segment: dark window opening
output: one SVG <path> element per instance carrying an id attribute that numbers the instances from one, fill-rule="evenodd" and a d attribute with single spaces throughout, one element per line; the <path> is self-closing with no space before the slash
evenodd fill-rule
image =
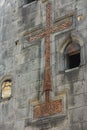
<path id="1" fill-rule="evenodd" d="M 37 0 L 26 0 L 26 4 L 32 3 L 33 2 Z"/>
<path id="2" fill-rule="evenodd" d="M 71 69 L 79 66 L 81 61 L 81 57 L 80 56 L 81 52 L 80 54 L 81 50 L 80 45 L 78 43 L 72 42 L 70 43 L 69 43 L 65 50 L 65 61 L 66 65 L 65 63 L 67 69 Z"/>
<path id="3" fill-rule="evenodd" d="M 68 54 L 67 61 L 68 59 L 68 63 L 69 67 L 68 65 L 69 69 L 71 69 L 77 67 L 80 65 L 80 52 L 73 52 L 75 53 Z"/>

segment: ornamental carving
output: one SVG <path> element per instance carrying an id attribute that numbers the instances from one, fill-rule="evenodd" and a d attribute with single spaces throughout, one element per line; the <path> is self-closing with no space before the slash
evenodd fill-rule
<path id="1" fill-rule="evenodd" d="M 46 103 L 37 105 L 38 106 L 34 106 L 34 116 L 32 117 L 36 118 L 39 118 L 47 116 L 52 115 L 59 113 L 63 112 L 62 111 L 62 99 L 58 100 L 57 100 L 50 102 Z"/>

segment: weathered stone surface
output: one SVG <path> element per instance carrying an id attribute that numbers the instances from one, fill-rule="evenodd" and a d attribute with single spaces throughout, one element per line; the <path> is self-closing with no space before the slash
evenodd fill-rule
<path id="1" fill-rule="evenodd" d="M 47 14 L 46 9 L 48 0 L 44 0 L 33 1 L 32 3 L 26 4 L 26 0 L 0 0 L 0 130 L 87 130 L 87 64 L 87 28 L 87 0 L 49 0 L 50 4 L 51 2 L 50 20 L 48 16 L 48 21 L 50 24 L 46 23 Z M 50 100 L 52 101 L 63 98 L 63 108 L 64 114 L 62 113 L 56 114 L 51 116 L 49 115 L 43 118 L 40 118 L 36 120 L 32 117 L 34 113 L 33 108 L 39 104 L 45 103 L 44 82 L 45 76 L 46 48 L 46 44 L 48 41 L 50 44 L 50 68 L 51 82 L 52 80 L 51 87 L 52 89 L 50 93 Z M 80 66 L 76 69 L 72 70 L 68 70 L 67 64 L 67 60 L 65 56 L 65 48 L 71 40 L 78 42 L 81 47 L 81 52 L 80 56 L 81 60 Z M 1 96 L 2 92 L 1 88 L 3 79 L 4 77 L 8 77 L 9 74 L 12 79 L 12 97 L 8 100 L 2 100 Z M 72 13 L 72 26 L 65 28 L 65 24 L 62 23 L 61 30 L 57 30 L 62 20 L 68 18 Z M 31 37 L 31 34 L 39 34 L 39 35 L 34 36 L 34 40 L 29 41 L 28 36 Z M 41 28 L 44 33 L 44 38 L 42 33 L 39 33 Z M 40 39 L 35 40 L 36 36 Z M 64 93 L 66 96 L 64 99 Z M 49 27 L 46 26 L 49 25 Z M 44 29 L 47 28 L 47 30 Z"/>

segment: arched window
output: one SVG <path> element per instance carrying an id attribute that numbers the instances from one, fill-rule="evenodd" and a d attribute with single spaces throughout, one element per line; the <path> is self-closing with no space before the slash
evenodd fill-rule
<path id="1" fill-rule="evenodd" d="M 71 69 L 79 66 L 81 61 L 80 56 L 80 45 L 78 43 L 72 42 L 70 43 L 69 43 L 65 49 L 65 52 L 66 64 L 67 69 Z"/>
<path id="2" fill-rule="evenodd" d="M 11 97 L 12 91 L 12 83 L 11 79 L 8 79 L 2 82 L 1 90 L 2 89 L 1 93 L 2 95 L 2 99 L 9 99 Z"/>

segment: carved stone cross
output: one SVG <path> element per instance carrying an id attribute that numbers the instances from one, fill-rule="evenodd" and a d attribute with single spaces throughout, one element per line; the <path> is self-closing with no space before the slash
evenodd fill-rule
<path id="1" fill-rule="evenodd" d="M 58 31 L 64 30 L 70 27 L 72 23 L 71 20 L 71 16 L 70 16 L 64 20 L 64 19 L 59 21 L 60 24 L 52 26 L 51 25 L 51 16 L 50 18 L 51 14 L 50 12 L 51 10 L 51 5 L 49 2 L 46 7 L 46 26 L 45 30 L 41 30 L 39 33 L 32 35 L 32 34 L 31 32 L 29 38 L 28 36 L 28 41 L 31 42 L 36 41 L 34 40 L 40 39 L 44 37 L 45 37 L 46 52 L 45 57 L 45 70 L 44 85 L 44 89 L 43 87 L 45 94 L 45 103 L 34 106 L 34 118 L 44 117 L 45 116 L 52 115 L 58 113 L 62 111 L 62 100 L 50 101 L 50 92 L 52 89 L 51 73 L 50 68 L 50 34 Z"/>

